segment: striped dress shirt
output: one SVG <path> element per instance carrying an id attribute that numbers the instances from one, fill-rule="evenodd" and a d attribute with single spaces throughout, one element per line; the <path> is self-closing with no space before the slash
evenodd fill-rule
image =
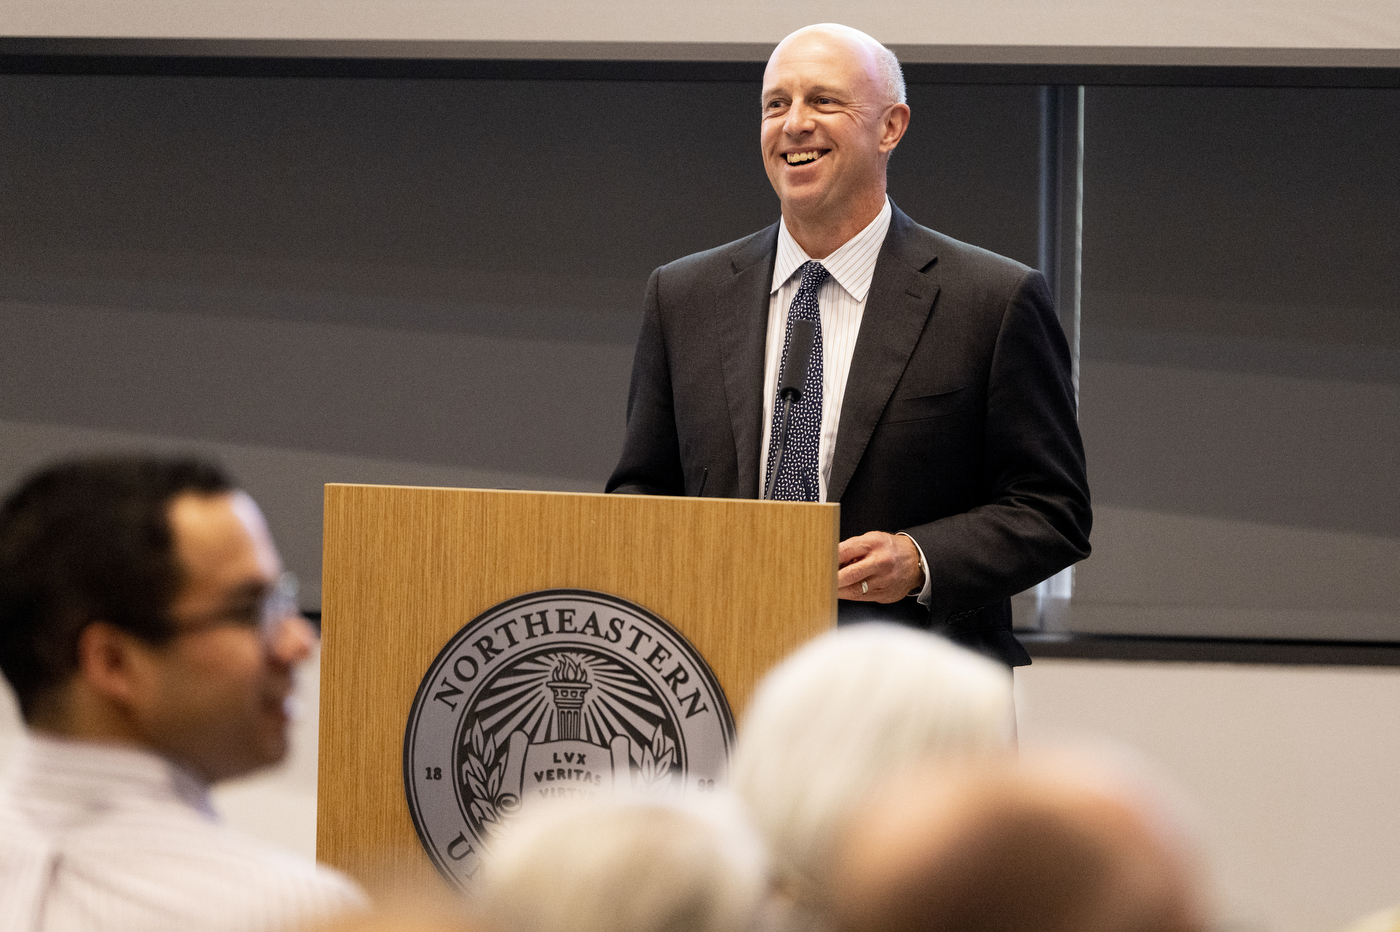
<path id="1" fill-rule="evenodd" d="M 818 455 L 820 502 L 826 500 L 845 388 L 879 253 L 891 223 L 892 207 L 887 197 L 879 214 L 860 232 L 820 262 L 830 274 L 818 291 L 824 360 L 822 421 Z M 769 307 L 765 362 L 763 444 L 760 465 L 760 482 L 766 482 L 771 429 L 782 359 L 788 309 L 800 286 L 800 267 L 811 259 L 788 231 L 784 220 L 780 223 Z M 931 580 L 923 550 L 913 538 L 924 574 L 923 587 L 915 592 L 920 602 L 927 605 L 931 596 Z"/>
<path id="2" fill-rule="evenodd" d="M 62 740 L 30 733 L 22 743 L 0 788 L 0 931 L 21 932 L 273 932 L 367 905 L 362 893 L 345 877 L 220 825 L 212 811 L 206 787 L 182 769 L 152 753 L 131 747 Z"/>
<path id="3" fill-rule="evenodd" d="M 826 501 L 843 395 L 878 256 L 890 224 L 891 208 L 888 198 L 879 214 L 867 227 L 820 262 L 830 274 L 818 291 L 824 361 L 822 422 L 818 453 L 820 501 Z M 788 309 L 800 286 L 799 268 L 811 259 L 789 233 L 784 222 L 780 223 L 768 318 L 765 361 L 763 443 L 760 465 L 760 482 L 766 482 L 770 435 L 781 365 Z"/>

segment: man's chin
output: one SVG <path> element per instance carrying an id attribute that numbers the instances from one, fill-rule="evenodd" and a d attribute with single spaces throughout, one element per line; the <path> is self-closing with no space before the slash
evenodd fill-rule
<path id="1" fill-rule="evenodd" d="M 284 720 L 279 727 L 266 733 L 260 744 L 259 767 L 273 766 L 285 760 L 290 750 L 290 741 Z"/>
<path id="2" fill-rule="evenodd" d="M 830 210 L 830 200 L 827 189 L 823 186 L 812 185 L 786 191 L 780 198 L 783 214 L 791 228 L 794 223 L 803 224 L 819 224 L 827 221 Z"/>
<path id="3" fill-rule="evenodd" d="M 781 201 L 786 205 L 789 201 L 813 199 L 822 196 L 829 184 L 827 173 L 818 166 L 790 169 L 784 165 L 778 168 L 775 173 L 770 173 L 770 180 Z"/>
<path id="4" fill-rule="evenodd" d="M 271 744 L 259 748 L 242 759 L 225 761 L 224 773 L 218 780 L 236 779 L 251 776 L 278 765 L 286 759 L 288 751 L 286 741 L 279 744 Z"/>
<path id="5" fill-rule="evenodd" d="M 247 776 L 282 763 L 288 756 L 290 744 L 284 721 L 279 718 L 262 722 L 256 731 L 242 736 L 241 740 L 231 737 L 224 748 L 225 753 L 213 764 L 223 773 L 218 779 L 234 779 Z"/>

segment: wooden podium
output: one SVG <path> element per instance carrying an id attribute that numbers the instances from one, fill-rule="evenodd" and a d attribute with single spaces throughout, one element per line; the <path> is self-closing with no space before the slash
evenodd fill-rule
<path id="1" fill-rule="evenodd" d="M 440 650 L 463 626 L 490 607 L 523 593 L 556 588 L 594 589 L 638 604 L 678 628 L 712 668 L 736 717 L 741 714 L 759 677 L 796 646 L 835 624 L 839 506 L 755 501 L 331 484 L 325 494 L 321 691 L 317 824 L 317 857 L 381 892 L 420 884 L 436 872 L 417 838 L 406 801 L 402 760 L 406 720 L 421 681 Z"/>

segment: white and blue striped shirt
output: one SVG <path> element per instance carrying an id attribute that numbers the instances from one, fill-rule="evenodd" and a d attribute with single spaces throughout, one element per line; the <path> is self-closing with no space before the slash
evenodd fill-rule
<path id="1" fill-rule="evenodd" d="M 822 426 L 818 454 L 820 501 L 826 501 L 845 388 L 879 253 L 891 223 L 892 207 L 887 197 L 879 214 L 863 230 L 820 261 L 830 274 L 818 291 L 824 361 Z M 790 234 L 784 221 L 780 223 L 769 310 L 765 361 L 763 442 L 759 476 L 766 478 L 771 430 L 782 358 L 788 309 L 800 285 L 799 268 L 811 259 Z M 925 581 L 918 593 L 919 602 L 928 604 L 932 584 L 922 549 L 915 540 Z"/>
<path id="2" fill-rule="evenodd" d="M 821 261 L 830 275 L 817 291 L 820 313 L 824 364 L 822 425 L 818 454 L 820 501 L 826 501 L 842 401 L 852 359 L 876 265 L 878 255 L 890 225 L 892 210 L 887 197 L 881 212 L 860 232 Z M 763 441 L 759 477 L 767 476 L 770 435 L 789 307 L 800 286 L 799 268 L 811 259 L 790 234 L 784 221 L 780 223 L 769 310 L 765 363 Z"/>
<path id="3" fill-rule="evenodd" d="M 187 772 L 155 754 L 133 747 L 64 740 L 31 733 L 23 740 L 0 787 L 0 931 L 25 932 L 275 932 L 367 905 L 363 894 L 344 876 L 220 825 L 212 811 L 206 787 Z"/>

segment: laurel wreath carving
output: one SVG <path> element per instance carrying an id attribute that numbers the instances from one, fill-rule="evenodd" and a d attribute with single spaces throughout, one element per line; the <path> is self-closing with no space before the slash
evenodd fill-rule
<path id="1" fill-rule="evenodd" d="M 472 795 L 470 810 L 483 827 L 499 821 L 502 801 L 498 797 L 502 788 L 506 763 L 503 757 L 498 761 L 498 746 L 494 736 L 486 736 L 479 721 L 473 725 L 463 767 L 463 775 Z"/>
<path id="2" fill-rule="evenodd" d="M 675 760 L 675 746 L 673 741 L 665 735 L 662 726 L 658 725 L 653 734 L 650 744 L 643 747 L 637 775 L 637 785 L 640 789 L 649 790 L 669 783 L 670 773 Z"/>

